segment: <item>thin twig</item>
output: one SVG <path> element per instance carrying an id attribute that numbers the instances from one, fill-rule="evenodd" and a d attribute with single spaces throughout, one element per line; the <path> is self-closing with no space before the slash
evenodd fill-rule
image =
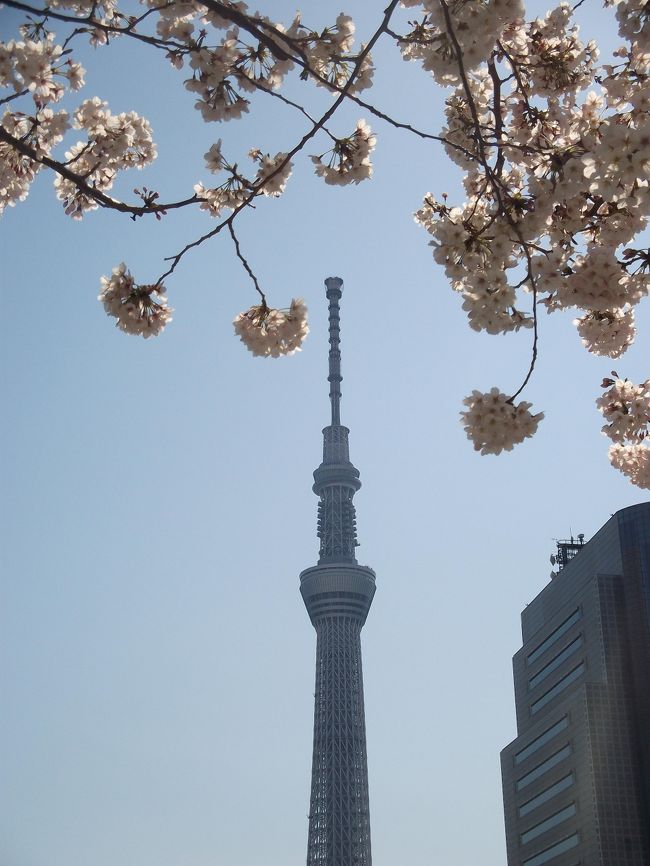
<path id="1" fill-rule="evenodd" d="M 297 110 L 313 124 L 317 122 L 315 118 L 310 115 L 303 106 L 289 99 L 277 91 L 265 86 L 255 79 L 249 79 L 257 89 L 277 99 L 283 103 Z M 335 142 L 339 140 L 327 127 L 322 126 L 323 131 Z"/>
<path id="2" fill-rule="evenodd" d="M 497 41 L 497 46 L 499 50 L 509 62 L 519 89 L 524 99 L 524 101 L 529 112 L 531 111 L 531 107 L 525 87 L 520 74 L 519 66 L 504 46 L 501 41 Z"/>
<path id="3" fill-rule="evenodd" d="M 526 257 L 528 273 L 526 279 L 530 282 L 533 296 L 533 341 L 531 353 L 531 359 L 528 371 L 522 383 L 515 393 L 507 401 L 514 405 L 514 401 L 525 388 L 529 381 L 533 373 L 536 364 L 538 353 L 538 315 L 537 292 L 537 280 L 533 273 L 531 256 L 527 245 L 523 246 Z"/>
<path id="4" fill-rule="evenodd" d="M 262 300 L 262 306 L 265 310 L 267 307 L 266 297 L 259 285 L 258 281 L 247 260 L 241 252 L 240 244 L 235 232 L 232 222 L 228 223 L 228 228 L 235 247 L 236 254 L 243 266 L 253 282 L 256 290 L 259 294 Z"/>
<path id="5" fill-rule="evenodd" d="M 20 97 L 27 95 L 29 92 L 28 88 L 23 90 L 15 93 L 1 99 L 0 100 L 0 105 L 8 103 Z"/>

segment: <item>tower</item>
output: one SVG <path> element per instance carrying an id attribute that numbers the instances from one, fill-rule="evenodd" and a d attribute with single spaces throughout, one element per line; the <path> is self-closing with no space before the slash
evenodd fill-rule
<path id="1" fill-rule="evenodd" d="M 354 495 L 361 485 L 358 471 L 349 460 L 348 429 L 340 423 L 341 380 L 339 314 L 342 280 L 332 276 L 325 281 L 329 310 L 329 369 L 331 424 L 323 429 L 323 461 L 314 473 L 313 491 L 319 496 L 317 534 L 320 540 L 318 564 L 300 573 L 300 591 L 317 636 L 313 752 L 307 866 L 371 866 L 368 779 L 360 635 L 375 592 L 375 575 L 371 568 L 357 564 L 355 549 L 357 545 Z"/>
<path id="2" fill-rule="evenodd" d="M 618 510 L 589 542 L 559 542 L 557 563 L 563 567 L 522 613 L 523 646 L 513 658 L 518 737 L 501 753 L 508 866 L 593 866 L 647 866 L 650 862 L 650 607 L 650 502 Z"/>

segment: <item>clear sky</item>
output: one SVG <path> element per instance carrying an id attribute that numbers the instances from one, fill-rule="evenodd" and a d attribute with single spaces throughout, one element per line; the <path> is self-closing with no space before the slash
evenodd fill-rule
<path id="1" fill-rule="evenodd" d="M 462 398 L 474 388 L 515 390 L 527 369 L 531 333 L 496 338 L 474 333 L 411 215 L 428 190 L 460 202 L 459 176 L 439 147 L 369 121 L 378 134 L 374 179 L 353 189 L 327 188 L 304 160 L 297 164 L 284 196 L 241 216 L 239 232 L 244 249 L 276 306 L 302 295 L 310 308 L 311 332 L 301 354 L 277 360 L 253 358 L 233 336 L 231 319 L 256 299 L 226 236 L 186 257 L 168 286 L 175 321 L 161 337 L 146 341 L 117 332 L 97 301 L 99 277 L 123 259 L 143 282 L 157 277 L 167 256 L 214 224 L 199 210 L 134 222 L 113 212 L 94 212 L 78 224 L 65 216 L 45 174 L 37 180 L 27 202 L 5 214 L 0 239 L 2 354 L 2 551 L 0 765 L 0 865 L 10 866 L 293 866 L 305 860 L 311 760 L 315 637 L 298 592 L 298 572 L 317 561 L 316 506 L 310 475 L 321 460 L 321 428 L 328 422 L 326 312 L 323 279 L 334 274 L 342 279 L 343 418 L 364 486 L 356 498 L 361 562 L 376 569 L 378 590 L 363 636 L 374 866 L 506 866 L 498 751 L 516 735 L 510 658 L 520 645 L 519 613 L 548 581 L 555 538 L 584 532 L 589 538 L 615 510 L 647 499 L 609 466 L 594 400 L 613 362 L 586 354 L 567 313 L 542 317 L 539 366 L 525 396 L 546 415 L 535 438 L 499 458 L 474 454 L 457 419 Z M 209 182 L 201 155 L 221 136 L 226 154 L 245 160 L 247 149 L 287 150 L 304 130 L 303 121 L 271 100 L 257 99 L 252 115 L 235 125 L 204 124 L 178 74 L 161 58 L 117 40 L 108 50 L 81 51 L 88 82 L 78 99 L 100 94 L 114 111 L 136 110 L 151 120 L 160 156 L 148 173 L 124 175 L 120 191 L 147 184 L 168 199 L 184 197 L 197 181 Z M 442 125 L 442 95 L 420 68 L 403 63 L 389 44 L 375 53 L 379 71 L 369 99 L 401 118 L 436 133 Z M 614 367 L 634 380 L 647 378 L 648 313 L 641 305 L 637 343 Z M 616 45 L 613 22 L 590 0 L 579 9 L 585 33 Z M 355 0 L 345 7 L 368 35 L 384 8 Z M 317 27 L 332 21 L 340 9 L 309 3 L 302 16 Z M 348 107 L 331 128 L 348 134 L 361 112 Z M 268 5 L 270 16 L 288 21 L 295 7 L 284 0 Z M 1 32 L 8 35 L 16 19 L 1 9 Z M 286 91 L 298 96 L 313 89 L 298 82 Z"/>

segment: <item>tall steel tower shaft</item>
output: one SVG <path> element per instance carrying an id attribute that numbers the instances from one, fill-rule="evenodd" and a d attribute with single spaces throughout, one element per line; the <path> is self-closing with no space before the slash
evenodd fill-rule
<path id="1" fill-rule="evenodd" d="M 375 593 L 375 575 L 371 568 L 356 564 L 355 549 L 357 545 L 354 495 L 361 485 L 358 471 L 349 460 L 348 429 L 340 424 L 341 383 L 339 314 L 342 280 L 333 276 L 325 281 L 329 306 L 329 369 L 331 424 L 323 429 L 323 461 L 314 474 L 313 490 L 319 496 L 317 533 L 320 540 L 319 563 L 300 574 L 300 590 L 317 637 L 313 755 L 307 862 L 307 866 L 371 866 L 371 851 L 367 759 L 360 635 Z"/>

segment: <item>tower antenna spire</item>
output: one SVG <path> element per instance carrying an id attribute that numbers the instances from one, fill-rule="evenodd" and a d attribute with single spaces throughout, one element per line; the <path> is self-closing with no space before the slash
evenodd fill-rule
<path id="1" fill-rule="evenodd" d="M 329 304 L 329 367 L 328 380 L 330 384 L 331 426 L 340 426 L 341 372 L 340 331 L 340 321 L 339 302 L 342 295 L 343 280 L 338 277 L 330 277 L 325 280 L 326 294 Z"/>

